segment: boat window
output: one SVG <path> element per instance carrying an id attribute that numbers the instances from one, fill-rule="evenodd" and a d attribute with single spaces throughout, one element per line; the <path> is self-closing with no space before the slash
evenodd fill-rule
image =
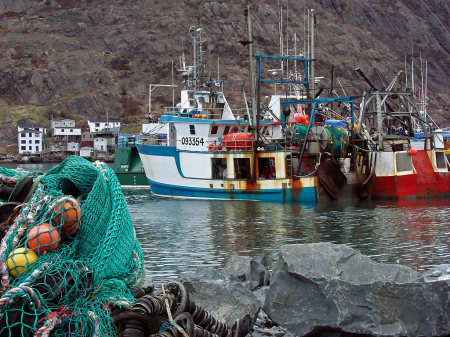
<path id="1" fill-rule="evenodd" d="M 436 152 L 436 164 L 437 168 L 446 168 L 445 152 Z"/>
<path id="2" fill-rule="evenodd" d="M 250 158 L 234 158 L 234 177 L 237 179 L 251 179 L 251 175 Z"/>
<path id="3" fill-rule="evenodd" d="M 412 170 L 412 159 L 411 155 L 408 154 L 410 153 L 405 153 L 401 152 L 403 153 L 397 153 L 396 162 L 397 160 L 397 171 L 408 171 Z"/>
<path id="4" fill-rule="evenodd" d="M 260 178 L 268 179 L 275 178 L 276 176 L 275 158 L 273 157 L 265 157 L 263 158 L 258 158 L 258 173 Z"/>
<path id="5" fill-rule="evenodd" d="M 225 135 L 229 133 L 230 126 L 228 125 L 226 126 L 225 126 L 223 134 Z"/>
<path id="6" fill-rule="evenodd" d="M 218 126 L 217 125 L 213 125 L 211 128 L 211 135 L 216 134 L 217 134 L 218 130 Z"/>
<path id="7" fill-rule="evenodd" d="M 193 125 L 189 125 L 190 130 L 190 134 L 193 135 L 195 135 L 195 126 Z"/>
<path id="8" fill-rule="evenodd" d="M 212 174 L 212 179 L 226 179 L 226 172 L 227 167 L 226 158 L 212 158 L 211 160 Z"/>

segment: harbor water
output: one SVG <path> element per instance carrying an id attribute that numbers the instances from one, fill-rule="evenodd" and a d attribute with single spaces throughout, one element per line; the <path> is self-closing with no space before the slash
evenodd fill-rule
<path id="1" fill-rule="evenodd" d="M 220 269 L 231 254 L 254 256 L 264 253 L 270 268 L 275 265 L 281 246 L 288 244 L 328 242 L 347 245 L 379 262 L 402 263 L 423 271 L 440 264 L 450 263 L 450 199 L 428 199 L 413 201 L 362 202 L 355 204 L 328 204 L 306 205 L 236 201 L 184 200 L 161 199 L 151 196 L 149 189 L 123 189 L 136 232 L 144 252 L 146 268 L 156 285 L 177 278 L 180 272 L 193 270 L 197 267 L 211 267 Z M 44 172 L 54 164 L 28 164 L 20 166 L 27 170 L 39 170 Z M 5 167 L 16 168 L 15 164 L 4 164 Z"/>

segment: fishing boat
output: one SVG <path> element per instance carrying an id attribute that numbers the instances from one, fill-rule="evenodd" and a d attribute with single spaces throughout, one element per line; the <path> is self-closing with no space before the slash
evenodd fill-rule
<path id="1" fill-rule="evenodd" d="M 379 90 L 358 70 L 370 86 L 370 90 L 364 94 L 359 117 L 360 132 L 364 133 L 369 141 L 369 146 L 375 157 L 374 172 L 376 176 L 376 181 L 373 191 L 373 199 L 411 199 L 448 196 L 450 192 L 450 183 L 449 164 L 445 151 L 445 144 L 442 130 L 438 129 L 427 120 L 426 115 L 416 102 L 413 90 L 395 86 L 403 72 L 399 72 L 385 90 Z"/>
<path id="2" fill-rule="evenodd" d="M 118 137 L 118 147 L 116 148 L 113 169 L 120 183 L 123 188 L 150 188 L 135 144 L 139 140 L 140 134 L 120 135 Z"/>
<path id="3" fill-rule="evenodd" d="M 194 57 L 194 78 L 188 78 L 191 72 L 184 72 L 185 87 L 181 92 L 181 101 L 175 110 L 166 109 L 159 119 L 159 123 L 152 124 L 153 131 L 142 135 L 137 147 L 152 193 L 162 197 L 311 203 L 334 200 L 358 200 L 370 198 L 373 181 L 370 169 L 371 165 L 370 156 L 365 150 L 367 141 L 354 132 L 354 104 L 351 97 L 318 98 L 312 89 L 310 72 L 313 59 L 294 56 L 253 55 L 251 43 L 245 43 L 249 48 L 250 61 L 251 97 L 244 110 L 236 114 L 232 111 L 220 86 L 210 82 L 199 86 L 199 79 L 195 77 L 196 61 Z M 263 74 L 263 61 L 289 61 L 293 65 L 299 63 L 303 73 L 286 72 L 287 76 L 267 80 Z M 266 102 L 261 102 L 261 86 L 266 83 L 283 85 L 292 89 L 293 94 L 275 95 Z M 346 117 L 330 108 L 330 103 L 342 103 L 346 112 Z M 254 87 L 253 58 L 257 60 L 258 96 Z M 248 7 L 247 19 L 251 27 Z M 249 29 L 249 41 L 251 41 L 251 29 Z"/>

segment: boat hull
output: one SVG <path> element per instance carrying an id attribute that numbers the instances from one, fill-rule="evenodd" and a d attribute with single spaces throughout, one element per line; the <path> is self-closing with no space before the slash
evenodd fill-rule
<path id="1" fill-rule="evenodd" d="M 281 202 L 317 203 L 317 180 L 315 176 L 302 177 L 297 179 L 288 178 L 274 179 L 257 179 L 253 181 L 249 179 L 212 179 L 206 178 L 207 172 L 201 172 L 202 163 L 208 163 L 215 154 L 211 152 L 190 154 L 182 151 L 177 151 L 175 147 L 152 145 L 137 145 L 150 187 L 153 194 L 160 197 L 177 198 L 234 200 Z M 197 172 L 189 171 L 188 166 L 198 168 Z"/>
<path id="2" fill-rule="evenodd" d="M 376 169 L 377 176 L 373 194 L 373 199 L 413 199 L 443 197 L 449 196 L 450 190 L 450 176 L 446 164 L 442 165 L 437 159 L 441 154 L 433 150 L 418 150 L 416 155 L 407 155 L 406 152 L 402 153 L 390 152 L 378 154 Z M 408 159 L 411 165 L 410 170 L 398 171 L 399 167 L 408 167 Z"/>
<path id="3" fill-rule="evenodd" d="M 122 188 L 150 188 L 147 178 L 143 172 L 116 172 L 116 175 Z"/>
<path id="4" fill-rule="evenodd" d="M 115 158 L 113 169 L 120 183 L 123 188 L 150 188 L 140 159 L 139 154 L 135 146 L 127 146 L 125 147 L 121 147 L 116 149 Z"/>

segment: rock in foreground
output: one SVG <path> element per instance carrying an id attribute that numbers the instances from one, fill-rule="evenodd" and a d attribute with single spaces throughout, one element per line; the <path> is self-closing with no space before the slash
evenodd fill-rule
<path id="1" fill-rule="evenodd" d="M 450 287 L 446 281 L 426 282 L 421 274 L 406 266 L 376 263 L 369 258 L 346 246 L 327 243 L 289 245 L 282 247 L 279 259 L 272 273 L 270 281 L 271 285 L 264 306 L 264 311 L 275 321 L 299 336 L 318 336 L 331 330 L 336 332 L 377 336 L 444 336 L 450 333 L 450 314 L 448 306 Z"/>
<path id="2" fill-rule="evenodd" d="M 231 327 L 236 320 L 244 318 L 248 314 L 252 320 L 251 325 L 255 323 L 260 307 L 260 302 L 244 284 L 236 277 L 214 270 L 202 268 L 192 272 L 181 273 L 179 281 L 187 288 L 190 298 L 216 318 Z"/>

